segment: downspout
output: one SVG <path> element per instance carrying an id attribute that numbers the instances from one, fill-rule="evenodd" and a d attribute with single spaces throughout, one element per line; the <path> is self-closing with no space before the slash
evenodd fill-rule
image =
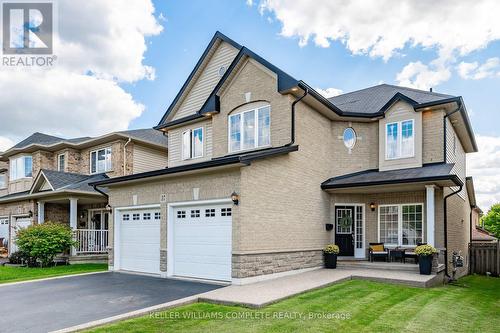
<path id="1" fill-rule="evenodd" d="M 304 87 L 304 94 L 293 102 L 291 108 L 291 141 L 287 144 L 283 146 L 287 147 L 293 145 L 295 142 L 295 115 L 296 113 L 295 108 L 296 104 L 302 100 L 302 99 L 308 95 L 309 91 L 307 87 Z"/>
<path id="2" fill-rule="evenodd" d="M 97 185 L 92 185 L 94 190 L 106 197 L 108 200 L 109 202 L 109 195 L 98 188 Z"/>
<path id="3" fill-rule="evenodd" d="M 127 159 L 126 148 L 128 144 L 133 140 L 131 139 L 133 138 L 129 137 L 127 142 L 125 144 L 123 148 L 123 166 L 124 175 L 126 175 L 126 169 Z"/>
<path id="4" fill-rule="evenodd" d="M 445 196 L 443 206 L 444 204 L 444 236 L 445 256 L 445 276 L 451 279 L 451 278 L 448 273 L 448 242 L 447 229 L 448 231 L 447 224 L 448 223 L 447 216 L 447 199 L 452 196 L 457 194 L 462 190 L 463 186 L 464 185 L 460 185 L 458 190 L 455 191 Z"/>

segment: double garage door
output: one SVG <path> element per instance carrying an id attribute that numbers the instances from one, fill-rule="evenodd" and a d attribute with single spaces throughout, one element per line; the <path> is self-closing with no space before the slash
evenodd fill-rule
<path id="1" fill-rule="evenodd" d="M 230 204 L 206 204 L 177 207 L 172 210 L 173 214 L 170 218 L 172 237 L 172 244 L 168 248 L 172 252 L 169 257 L 172 261 L 170 267 L 174 276 L 231 281 L 231 265 L 232 209 Z M 123 211 L 121 215 L 120 260 L 120 269 L 125 270 L 158 274 L 160 263 L 160 211 L 156 209 Z"/>

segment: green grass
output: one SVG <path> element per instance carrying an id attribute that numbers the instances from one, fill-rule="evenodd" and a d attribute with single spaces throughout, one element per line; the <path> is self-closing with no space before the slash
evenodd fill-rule
<path id="1" fill-rule="evenodd" d="M 193 304 L 135 319 L 124 321 L 95 329 L 89 332 L 282 332 L 434 332 L 498 332 L 500 325 L 500 279 L 475 276 L 462 278 L 457 284 L 428 289 L 424 289 L 358 280 L 350 281 L 300 295 L 269 306 L 263 309 L 255 310 L 233 306 L 225 306 L 203 303 Z M 309 319 L 309 314 L 344 314 L 346 319 Z M 278 318 L 287 315 L 306 316 L 301 318 Z M 197 318 L 187 317 L 196 314 Z"/>
<path id="2" fill-rule="evenodd" d="M 107 264 L 76 264 L 72 265 L 41 268 L 13 267 L 0 266 L 0 284 L 5 283 L 39 279 L 51 277 L 68 275 L 91 272 L 105 271 L 109 268 Z"/>

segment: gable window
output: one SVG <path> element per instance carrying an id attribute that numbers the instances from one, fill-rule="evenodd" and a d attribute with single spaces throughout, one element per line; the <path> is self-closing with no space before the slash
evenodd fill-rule
<path id="1" fill-rule="evenodd" d="M 105 148 L 97 150 L 90 152 L 91 161 L 90 166 L 90 171 L 92 174 L 97 173 L 102 173 L 106 172 L 111 171 L 112 165 L 111 156 L 112 152 L 111 148 Z"/>
<path id="2" fill-rule="evenodd" d="M 185 160 L 194 158 L 198 158 L 203 156 L 203 127 L 185 131 L 182 135 L 182 159 Z"/>
<path id="3" fill-rule="evenodd" d="M 65 170 L 65 154 L 59 154 L 58 157 L 58 171 L 64 172 Z"/>
<path id="4" fill-rule="evenodd" d="M 234 152 L 244 150 L 253 149 L 270 145 L 270 106 L 266 106 L 251 110 L 250 110 L 229 116 L 229 151 Z"/>
<path id="5" fill-rule="evenodd" d="M 404 204 L 402 205 L 381 205 L 379 208 L 379 241 L 391 246 L 415 246 L 423 241 L 423 204 Z"/>
<path id="6" fill-rule="evenodd" d="M 0 173 L 0 189 L 3 189 L 7 187 L 7 174 L 5 173 Z"/>
<path id="7" fill-rule="evenodd" d="M 10 160 L 10 178 L 12 181 L 17 179 L 28 178 L 32 177 L 32 156 L 22 156 Z"/>
<path id="8" fill-rule="evenodd" d="M 414 156 L 414 120 L 405 120 L 407 121 L 395 122 L 386 124 L 386 159 L 391 159 L 408 158 Z"/>

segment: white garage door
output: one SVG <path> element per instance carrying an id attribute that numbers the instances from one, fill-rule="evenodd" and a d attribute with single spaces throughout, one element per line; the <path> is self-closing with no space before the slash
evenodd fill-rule
<path id="1" fill-rule="evenodd" d="M 160 272 L 160 209 L 149 209 L 147 210 L 129 210 L 121 212 L 120 231 L 120 269 L 129 271 L 159 274 Z"/>
<path id="2" fill-rule="evenodd" d="M 232 225 L 232 211 L 231 204 L 199 205 L 197 206 L 181 207 L 173 209 L 174 217 L 174 227 L 173 234 L 174 238 L 173 255 L 173 267 L 174 275 L 180 276 L 209 279 L 227 281 L 231 281 L 231 257 L 232 249 L 231 245 Z"/>
<path id="3" fill-rule="evenodd" d="M 29 217 L 17 217 L 13 220 L 15 221 L 13 226 L 12 227 L 11 238 L 10 253 L 18 252 L 18 248 L 15 242 L 15 240 L 17 236 L 17 231 L 26 228 L 32 224 L 31 218 Z"/>

